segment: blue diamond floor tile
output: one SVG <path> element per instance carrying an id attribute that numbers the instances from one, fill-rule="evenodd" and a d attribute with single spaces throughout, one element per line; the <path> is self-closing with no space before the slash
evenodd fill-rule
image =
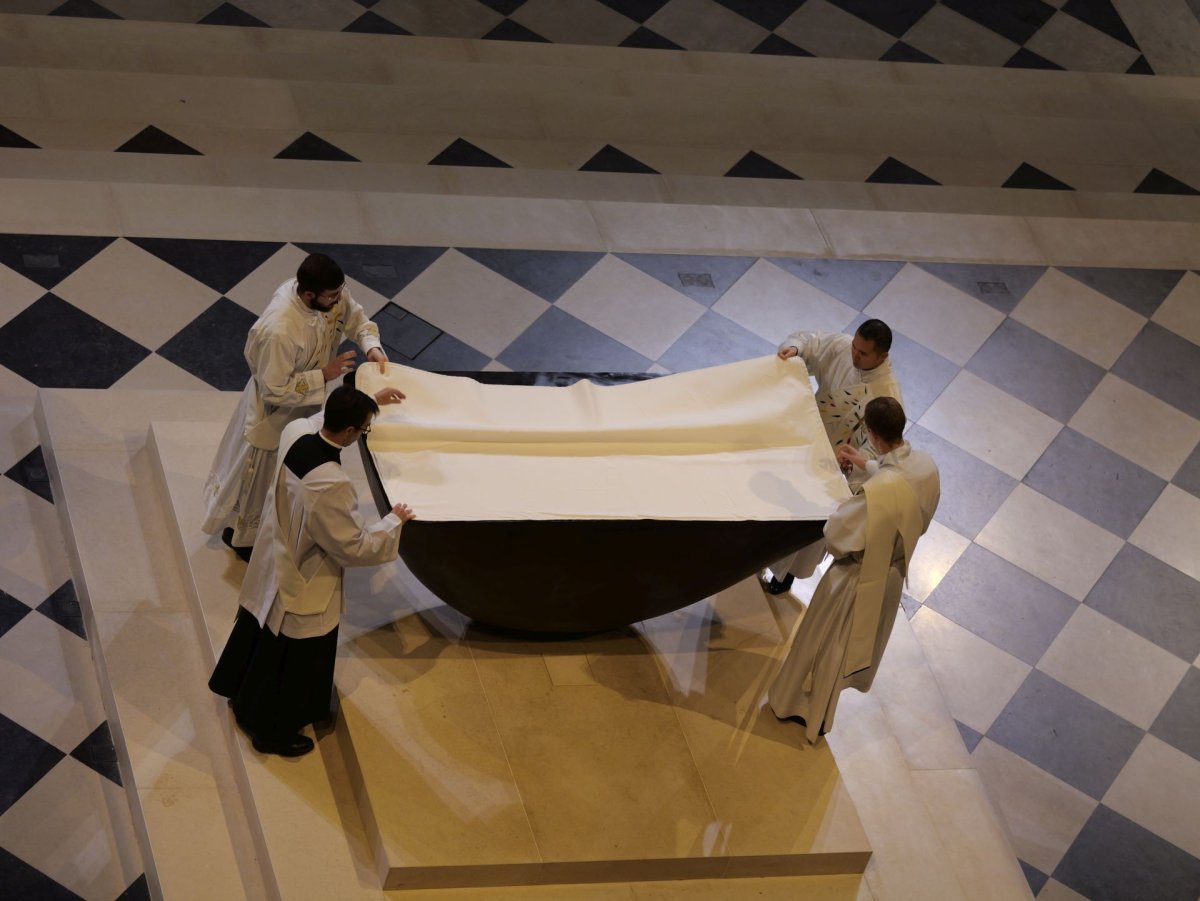
<path id="1" fill-rule="evenodd" d="M 1073 430 L 1064 427 L 1058 434 L 1023 481 L 1044 495 L 1122 538 L 1128 538 L 1160 495 L 1166 484 L 1164 480 Z"/>
<path id="2" fill-rule="evenodd" d="M 240 305 L 221 297 L 158 349 L 158 354 L 218 390 L 235 391 L 244 389 L 251 372 L 244 359 L 244 349 L 247 333 L 256 320 L 255 316 Z"/>
<path id="3" fill-rule="evenodd" d="M 308 253 L 323 253 L 335 260 L 346 274 L 387 298 L 392 299 L 446 252 L 446 247 L 369 245 L 305 242 L 296 246 Z"/>
<path id="4" fill-rule="evenodd" d="M 150 351 L 86 313 L 52 294 L 46 294 L 0 328 L 0 363 L 35 385 L 47 388 L 108 388 L 149 355 Z"/>
<path id="5" fill-rule="evenodd" d="M 41 497 L 48 502 L 54 503 L 48 474 L 41 447 L 38 446 L 4 473 L 5 476 Z"/>
<path id="6" fill-rule="evenodd" d="M 893 332 L 893 342 L 890 354 L 891 363 L 900 383 L 905 413 L 910 421 L 915 421 L 923 415 L 959 371 L 959 367 L 915 341 L 897 332 Z"/>
<path id="7" fill-rule="evenodd" d="M 829 0 L 836 6 L 856 17 L 897 38 L 901 37 L 911 28 L 931 9 L 938 4 L 933 0 L 890 0 L 884 4 L 871 0 Z"/>
<path id="8" fill-rule="evenodd" d="M 129 239 L 132 243 L 221 294 L 225 294 L 257 269 L 285 245 L 281 242 L 135 237 Z"/>
<path id="9" fill-rule="evenodd" d="M 1172 483 L 1196 496 L 1200 497 L 1200 444 L 1198 444 L 1189 457 L 1180 468 L 1172 479 Z"/>
<path id="10" fill-rule="evenodd" d="M 777 347 L 713 311 L 708 310 L 659 358 L 660 365 L 672 372 L 692 370 L 774 354 Z"/>
<path id="11" fill-rule="evenodd" d="M 1101 804 L 1094 811 L 1052 874 L 1055 879 L 1091 901 L 1195 901 L 1200 895 L 1200 861 L 1168 841 Z"/>
<path id="12" fill-rule="evenodd" d="M 912 424 L 906 433 L 906 437 L 913 446 L 931 454 L 939 468 L 941 483 L 941 498 L 934 519 L 964 536 L 974 539 L 1016 487 L 1017 481 L 1001 471 L 918 425 Z"/>
<path id="13" fill-rule="evenodd" d="M 988 730 L 988 737 L 1095 799 L 1100 800 L 1118 775 L 1142 739 L 1145 731 L 1034 668 Z"/>
<path id="14" fill-rule="evenodd" d="M 1118 553 L 1086 598 L 1085 604 L 1163 648 L 1190 662 L 1200 656 L 1200 583 L 1148 553 L 1127 543 Z"/>
<path id="15" fill-rule="evenodd" d="M 1195 380 L 1182 374 L 1200 372 L 1200 347 L 1177 334 L 1150 321 L 1124 352 L 1111 369 L 1114 374 L 1196 418 L 1200 418 L 1200 391 L 1196 390 Z"/>
<path id="16" fill-rule="evenodd" d="M 688 255 L 621 253 L 616 257 L 709 308 L 728 291 L 756 261 L 755 257 L 732 256 Z"/>
<path id="17" fill-rule="evenodd" d="M 79 896 L 0 846 L 0 886 L 3 886 L 4 897 L 13 901 L 81 901 Z"/>
<path id="18" fill-rule="evenodd" d="M 966 549 L 926 601 L 926 605 L 982 638 L 1031 665 L 1036 664 L 1078 606 L 1077 601 L 975 543 Z"/>
<path id="19" fill-rule="evenodd" d="M 975 748 L 982 739 L 983 735 L 972 728 L 956 720 L 955 723 L 967 749 L 968 753 L 973 752 Z"/>
<path id="20" fill-rule="evenodd" d="M 857 310 L 863 310 L 904 265 L 900 262 L 878 261 L 802 259 L 771 257 L 770 262 Z"/>
<path id="21" fill-rule="evenodd" d="M 1040 0 L 942 0 L 943 5 L 969 18 L 988 29 L 1020 45 L 1024 45 L 1056 12 L 1055 7 Z"/>
<path id="22" fill-rule="evenodd" d="M 108 237 L 38 235 L 0 234 L 0 263 L 6 265 L 45 289 L 50 290 L 77 270 L 116 239 Z"/>
<path id="23" fill-rule="evenodd" d="M 64 757 L 64 753 L 0 713 L 0 817 Z"/>
<path id="24" fill-rule="evenodd" d="M 1049 878 L 1049 876 L 1022 860 L 1018 859 L 1022 872 L 1026 879 L 1032 893 L 1036 897 Z"/>
<path id="25" fill-rule="evenodd" d="M 379 328 L 380 338 L 388 357 L 393 360 L 414 359 L 432 343 L 442 333 L 439 329 L 394 303 L 388 303 L 375 315 L 374 320 Z"/>
<path id="26" fill-rule="evenodd" d="M 1005 319 L 989 337 L 969 361 L 966 368 L 1002 390 L 1061 422 L 1066 422 L 1090 395 L 1104 375 L 1102 368 L 1035 331 L 1011 319 Z"/>
<path id="27" fill-rule="evenodd" d="M 550 303 L 554 303 L 601 260 L 605 254 L 596 252 L 459 248 L 460 252 Z"/>
<path id="28" fill-rule="evenodd" d="M 0 637 L 4 636 L 8 631 L 30 613 L 31 608 L 19 600 L 0 589 Z"/>
<path id="29" fill-rule="evenodd" d="M 151 901 L 152 897 L 150 892 L 145 874 L 143 873 L 135 880 L 128 887 L 115 901 Z"/>
<path id="30" fill-rule="evenodd" d="M 498 361 L 516 371 L 609 372 L 644 372 L 652 362 L 619 342 L 556 307 L 550 307 L 497 357 Z"/>
<path id="31" fill-rule="evenodd" d="M 1167 270 L 1087 267 L 1059 267 L 1060 271 L 1148 318 L 1152 316 L 1185 274 L 1183 270 Z"/>
<path id="32" fill-rule="evenodd" d="M 1200 761 L 1200 670 L 1193 665 L 1185 674 L 1183 679 L 1152 725 L 1149 733 Z"/>
<path id="33" fill-rule="evenodd" d="M 1010 314 L 1016 306 L 1048 269 L 1043 266 L 1026 266 L 1010 265 L 916 262 L 915 265 L 991 307 L 1006 314 Z"/>
<path id="34" fill-rule="evenodd" d="M 449 371 L 470 372 L 482 370 L 491 360 L 488 356 L 447 333 L 442 333 L 412 361 L 412 365 L 424 370 L 439 372 Z"/>

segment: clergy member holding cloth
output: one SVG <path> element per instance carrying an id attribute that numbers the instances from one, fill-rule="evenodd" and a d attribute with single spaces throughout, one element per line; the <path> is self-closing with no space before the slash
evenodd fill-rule
<path id="1" fill-rule="evenodd" d="M 266 497 L 261 531 L 242 585 L 235 625 L 209 682 L 210 690 L 231 700 L 234 715 L 259 752 L 295 758 L 313 749 L 314 741 L 299 732 L 301 728 L 330 718 L 338 624 L 344 608 L 343 567 L 380 565 L 397 559 L 401 528 L 415 514 L 401 502 L 379 521 L 367 526 L 359 513 L 357 491 L 341 467 L 340 452 L 368 432 L 379 407 L 373 398 L 348 385 L 335 389 L 326 401 L 323 423 L 318 415 L 289 424 L 280 439 L 280 459 Z"/>
<path id="2" fill-rule="evenodd" d="M 877 398 L 866 404 L 865 423 L 869 440 L 877 454 L 878 468 L 863 482 L 861 492 L 843 502 L 824 527 L 826 547 L 835 559 L 818 585 L 781 668 L 767 695 L 776 717 L 802 719 L 810 743 L 832 728 L 839 694 L 850 686 L 864 692 L 870 688 L 897 614 L 902 586 L 918 540 L 930 524 L 940 497 L 940 482 L 937 467 L 927 453 L 912 449 L 902 436 L 906 421 L 901 404 L 893 398 Z M 864 452 L 845 446 L 838 453 L 839 462 L 862 470 L 869 460 Z"/>
<path id="3" fill-rule="evenodd" d="M 281 284 L 262 316 L 251 327 L 243 353 L 252 374 L 222 440 L 204 489 L 207 516 L 201 528 L 208 534 L 221 533 L 224 541 L 246 560 L 257 535 L 265 495 L 275 469 L 275 457 L 281 433 L 288 423 L 317 413 L 332 388 L 327 385 L 353 368 L 354 351 L 337 354 L 344 335 L 355 341 L 370 360 L 386 368 L 387 357 L 382 348 L 378 328 L 345 288 L 345 275 L 334 259 L 314 252 L 300 264 L 296 277 Z"/>

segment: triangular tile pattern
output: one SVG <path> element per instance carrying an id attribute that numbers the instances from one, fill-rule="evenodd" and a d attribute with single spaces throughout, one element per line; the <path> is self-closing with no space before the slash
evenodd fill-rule
<path id="1" fill-rule="evenodd" d="M 889 156 L 880 165 L 866 180 L 867 183 L 922 185 L 936 186 L 940 183 L 893 157 Z"/>
<path id="2" fill-rule="evenodd" d="M 39 149 L 37 145 L 15 132 L 0 124 L 0 147 L 6 148 L 23 149 Z"/>
<path id="3" fill-rule="evenodd" d="M 721 5 L 765 29 L 771 32 L 785 21 L 803 5 L 804 0 L 716 0 Z"/>
<path id="4" fill-rule="evenodd" d="M 1049 878 L 1048 874 L 1043 873 L 1031 865 L 1022 860 L 1018 859 L 1020 866 L 1035 899 Z"/>
<path id="5" fill-rule="evenodd" d="M 581 166 L 579 171 L 649 174 L 659 174 L 652 168 L 610 144 L 606 144 L 590 159 Z"/>
<path id="6" fill-rule="evenodd" d="M 891 0 L 881 3 L 874 0 L 829 0 L 836 6 L 896 38 L 900 38 L 933 8 L 937 3 L 933 0 Z"/>
<path id="7" fill-rule="evenodd" d="M 769 159 L 753 151 L 748 151 L 730 170 L 725 173 L 725 177 L 785 179 L 799 180 L 801 177 Z"/>
<path id="8" fill-rule="evenodd" d="M 1154 167 L 1143 179 L 1135 189 L 1133 193 L 1166 194 L 1191 196 L 1200 195 L 1200 191 L 1168 174 Z"/>
<path id="9" fill-rule="evenodd" d="M 457 138 L 430 161 L 429 165 L 484 167 L 499 168 L 512 168 L 509 164 L 462 138 Z"/>
<path id="10" fill-rule="evenodd" d="M 725 174 L 725 178 L 742 179 L 799 179 L 800 177 L 790 169 L 786 169 L 779 164 L 751 150 L 736 162 L 730 170 Z"/>
<path id="11" fill-rule="evenodd" d="M 411 32 L 373 12 L 368 10 L 344 28 L 344 32 L 408 36 Z"/>
<path id="12" fill-rule="evenodd" d="M 220 294 L 227 293 L 283 247 L 283 242 L 266 242 L 205 239 L 130 237 L 131 242 L 175 268 L 185 273 Z"/>
<path id="13" fill-rule="evenodd" d="M 957 12 L 1020 45 L 1024 45 L 1056 12 L 1055 7 L 1040 0 L 941 0 L 943 5 Z"/>
<path id="14" fill-rule="evenodd" d="M 602 4 L 640 24 L 645 22 L 649 18 L 665 7 L 670 0 L 599 0 Z"/>
<path id="15" fill-rule="evenodd" d="M 0 235 L 0 262 L 47 290 L 52 289 L 115 240 L 111 237 L 44 235 L 11 235 Z"/>
<path id="16" fill-rule="evenodd" d="M 249 14 L 230 3 L 226 2 L 221 4 L 196 24 L 244 27 L 269 27 L 267 23 Z"/>
<path id="17" fill-rule="evenodd" d="M 86 632 L 79 602 L 72 581 L 68 580 L 44 600 L 36 609 L 40 613 L 79 637 L 86 640 Z"/>
<path id="18" fill-rule="evenodd" d="M 227 391 L 242 391 L 251 376 L 244 358 L 244 347 L 247 333 L 256 320 L 254 314 L 227 298 L 222 297 L 156 350 L 159 355 L 218 390 Z"/>
<path id="19" fill-rule="evenodd" d="M 0 363 L 36 386 L 48 388 L 109 388 L 149 354 L 148 350 L 109 326 L 49 292 L 0 327 Z M 87 348 L 87 353 L 80 353 L 79 348 Z"/>
<path id="20" fill-rule="evenodd" d="M 1010 314 L 1019 302 L 1046 272 L 1048 267 L 982 264 L 942 263 L 919 262 L 914 264 L 945 282 L 1005 314 Z"/>
<path id="21" fill-rule="evenodd" d="M 538 34 L 527 27 L 510 19 L 505 19 L 482 37 L 486 40 L 495 40 L 516 41 L 536 43 L 551 43 L 548 39 Z"/>
<path id="22" fill-rule="evenodd" d="M 486 248 L 461 248 L 460 252 L 550 303 L 554 303 L 595 265 L 605 254 L 596 252 L 490 249 Z"/>
<path id="23" fill-rule="evenodd" d="M 707 307 L 711 307 L 742 277 L 757 260 L 753 257 L 619 253 L 617 257 L 677 291 Z"/>
<path id="24" fill-rule="evenodd" d="M 983 737 L 983 735 L 960 721 L 955 720 L 955 722 L 969 754 L 973 751 Z"/>
<path id="25" fill-rule="evenodd" d="M 310 132 L 306 131 L 299 137 L 276 155 L 275 159 L 358 162 L 357 158 L 337 147 L 328 141 Z"/>
<path id="26" fill-rule="evenodd" d="M 1161 304 L 1175 288 L 1186 273 L 1182 270 L 1166 270 L 1096 267 L 1058 267 L 1060 271 L 1142 315 L 1148 318 L 1153 316 Z"/>
<path id="27" fill-rule="evenodd" d="M 940 64 L 941 61 L 902 41 L 898 41 L 879 59 L 882 61 L 924 63 L 929 64 Z"/>
<path id="28" fill-rule="evenodd" d="M 678 50 L 686 49 L 678 44 L 644 26 L 640 26 L 623 40 L 618 46 L 629 48 Z"/>
<path id="29" fill-rule="evenodd" d="M 1110 0 L 1069 0 L 1061 6 L 1061 11 L 1085 23 L 1136 50 L 1140 48 Z"/>
<path id="30" fill-rule="evenodd" d="M 770 262 L 857 310 L 863 310 L 888 283 L 904 265 L 900 262 L 865 260 L 836 260 L 771 257 Z"/>
<path id="31" fill-rule="evenodd" d="M 0 639 L 4 636 L 10 629 L 22 620 L 32 611 L 30 607 L 0 589 Z"/>
<path id="32" fill-rule="evenodd" d="M 323 253 L 333 258 L 347 275 L 387 298 L 393 298 L 445 253 L 447 248 L 441 247 L 311 243 L 306 242 L 295 245 L 307 253 Z"/>
<path id="33" fill-rule="evenodd" d="M 504 16 L 509 16 L 518 9 L 525 4 L 526 0 L 479 0 L 477 1 Z"/>
<path id="34" fill-rule="evenodd" d="M 119 20 L 121 16 L 102 6 L 94 0 L 67 0 L 58 7 L 51 11 L 48 15 L 87 18 L 93 18 Z"/>
<path id="35" fill-rule="evenodd" d="M 5 476 L 41 497 L 48 502 L 53 503 L 49 478 L 41 446 L 34 449 L 4 473 Z"/>
<path id="36" fill-rule="evenodd" d="M 118 767 L 115 749 L 107 721 L 102 723 L 70 752 L 70 756 L 93 769 L 119 786 L 123 784 Z"/>
<path id="37" fill-rule="evenodd" d="M 1074 188 L 1024 161 L 1009 177 L 1001 187 L 1008 188 L 1014 188 L 1048 190 L 1074 190 Z"/>
<path id="38" fill-rule="evenodd" d="M 151 901 L 152 897 L 148 887 L 148 883 L 145 875 L 143 872 L 115 901 Z"/>
<path id="39" fill-rule="evenodd" d="M 203 155 L 199 151 L 153 125 L 144 128 L 120 146 L 116 148 L 116 152 L 186 155 Z"/>
<path id="40" fill-rule="evenodd" d="M 776 34 L 770 34 L 750 52 L 755 54 L 784 56 L 813 57 L 812 53 L 783 38 Z"/>
<path id="41" fill-rule="evenodd" d="M 1056 70 L 1063 71 L 1063 67 L 1021 46 L 1003 66 L 1007 68 L 1019 68 L 1049 70 Z"/>
<path id="42" fill-rule="evenodd" d="M 1129 67 L 1126 71 L 1126 74 L 1155 75 L 1155 73 L 1144 55 L 1140 55 Z"/>
<path id="43" fill-rule="evenodd" d="M 3 770 L 0 774 L 0 817 L 35 784 L 63 759 L 64 753 L 0 713 L 0 759 L 3 763 Z"/>

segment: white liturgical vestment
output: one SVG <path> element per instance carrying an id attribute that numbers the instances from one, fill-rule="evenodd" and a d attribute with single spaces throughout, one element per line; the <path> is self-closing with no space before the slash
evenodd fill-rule
<path id="1" fill-rule="evenodd" d="M 275 479 L 268 492 L 259 542 L 243 580 L 239 603 L 274 633 L 293 638 L 310 638 L 326 634 L 336 626 L 344 609 L 343 567 L 384 564 L 397 558 L 402 521 L 393 513 L 368 526 L 358 512 L 358 493 L 338 460 L 339 449 L 329 443 L 326 460 L 315 465 L 311 452 L 295 472 L 288 466 L 287 453 L 297 441 L 319 439 L 319 415 L 289 424 L 281 438 Z"/>
<path id="2" fill-rule="evenodd" d="M 779 717 L 799 716 L 805 720 L 807 740 L 815 742 L 821 730 L 832 729 L 839 693 L 850 686 L 864 692 L 870 688 L 895 621 L 903 583 L 918 538 L 929 526 L 940 498 L 940 478 L 932 458 L 905 442 L 879 459 L 879 470 L 864 483 L 862 491 L 843 503 L 827 522 L 824 531 L 826 545 L 835 560 L 820 581 L 779 672 L 767 695 L 772 708 Z"/>
<path id="3" fill-rule="evenodd" d="M 263 315 L 251 327 L 243 353 L 252 374 L 222 440 L 204 490 L 207 509 L 203 530 L 212 535 L 232 524 L 235 546 L 249 546 L 255 542 L 264 498 L 273 472 L 275 452 L 283 429 L 290 422 L 320 411 L 326 397 L 326 384 L 322 370 L 333 359 L 345 335 L 351 337 L 364 352 L 381 346 L 378 329 L 346 289 L 329 312 L 314 310 L 297 294 L 295 278 L 280 285 Z"/>

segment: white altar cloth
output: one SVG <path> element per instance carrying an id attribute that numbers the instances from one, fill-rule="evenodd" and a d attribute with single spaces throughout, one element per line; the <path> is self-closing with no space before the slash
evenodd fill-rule
<path id="1" fill-rule="evenodd" d="M 584 380 L 568 387 L 485 385 L 468 378 L 433 374 L 391 363 L 385 377 L 373 363 L 360 366 L 355 383 L 370 395 L 390 384 L 408 396 L 402 404 L 383 406 L 369 436 L 370 451 L 390 500 L 407 502 L 424 521 L 635 519 L 734 521 L 824 519 L 850 494 L 829 446 L 803 362 L 772 356 L 621 385 L 598 386 Z"/>

